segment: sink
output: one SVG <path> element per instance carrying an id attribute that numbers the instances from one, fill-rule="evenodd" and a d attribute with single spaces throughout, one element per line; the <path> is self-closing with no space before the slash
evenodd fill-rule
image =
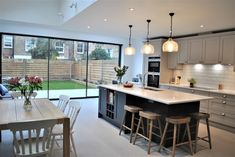
<path id="1" fill-rule="evenodd" d="M 152 87 L 141 87 L 142 89 L 155 91 L 163 91 L 161 89 Z"/>

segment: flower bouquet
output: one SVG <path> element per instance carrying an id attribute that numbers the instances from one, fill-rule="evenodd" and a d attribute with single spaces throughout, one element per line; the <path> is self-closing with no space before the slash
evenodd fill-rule
<path id="1" fill-rule="evenodd" d="M 40 78 L 37 76 L 26 76 L 22 78 L 18 77 L 14 77 L 8 80 L 9 85 L 9 89 L 12 90 L 20 90 L 21 94 L 24 98 L 25 99 L 24 103 L 24 107 L 26 110 L 30 110 L 32 107 L 30 100 L 30 98 L 34 90 L 37 90 L 42 89 L 42 78 Z"/>
<path id="2" fill-rule="evenodd" d="M 120 85 L 122 82 L 122 78 L 126 72 L 128 68 L 129 67 L 124 65 L 123 67 L 119 67 L 115 66 L 114 69 L 115 70 L 118 82 Z"/>

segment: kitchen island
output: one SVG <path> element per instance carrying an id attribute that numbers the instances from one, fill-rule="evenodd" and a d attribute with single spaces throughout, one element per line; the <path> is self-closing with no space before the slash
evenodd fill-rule
<path id="1" fill-rule="evenodd" d="M 101 117 L 119 128 L 121 124 L 124 112 L 124 105 L 132 105 L 137 106 L 143 108 L 143 110 L 148 111 L 154 112 L 160 114 L 161 116 L 162 125 L 165 125 L 165 117 L 174 116 L 183 116 L 187 115 L 191 113 L 199 112 L 200 101 L 204 100 L 213 99 L 210 97 L 191 94 L 174 91 L 159 89 L 153 90 L 140 88 L 138 87 L 126 88 L 121 85 L 99 85 L 99 106 L 98 117 Z M 127 125 L 130 124 L 130 115 L 127 115 L 126 121 Z M 155 141 L 159 141 L 160 139 L 154 138 Z M 166 142 L 170 144 L 172 142 Z M 192 124 L 194 123 L 192 120 Z M 164 128 L 164 126 L 161 127 Z"/>

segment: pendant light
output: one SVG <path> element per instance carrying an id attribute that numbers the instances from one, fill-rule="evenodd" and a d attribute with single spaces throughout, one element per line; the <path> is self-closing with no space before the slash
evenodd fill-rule
<path id="1" fill-rule="evenodd" d="M 149 18 L 147 21 L 147 40 L 145 44 L 143 46 L 141 50 L 143 54 L 154 54 L 154 48 L 149 42 L 149 36 L 148 38 L 149 34 L 149 24 L 151 21 Z"/>
<path id="2" fill-rule="evenodd" d="M 135 48 L 131 46 L 131 31 L 132 25 L 129 25 L 130 30 L 129 41 L 129 45 L 126 49 L 125 47 L 125 55 L 134 55 L 135 53 Z"/>
<path id="3" fill-rule="evenodd" d="M 173 40 L 172 37 L 172 18 L 174 15 L 174 13 L 169 13 L 169 14 L 171 17 L 171 24 L 170 31 L 170 35 L 167 41 L 163 43 L 162 50 L 164 52 L 178 52 L 178 43 Z"/>

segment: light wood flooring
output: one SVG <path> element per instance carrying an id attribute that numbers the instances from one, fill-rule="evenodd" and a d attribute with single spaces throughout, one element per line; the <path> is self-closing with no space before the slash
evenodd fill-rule
<path id="1" fill-rule="evenodd" d="M 75 140 L 78 157 L 167 157 L 171 155 L 164 150 L 160 153 L 156 150 L 158 150 L 158 145 L 152 148 L 150 156 L 149 154 L 148 156 L 146 151 L 147 147 L 143 142 L 138 142 L 134 145 L 129 143 L 129 138 L 127 135 L 123 135 L 119 136 L 119 129 L 113 126 L 102 119 L 97 118 L 98 103 L 98 99 L 80 99 L 82 107 L 80 114 L 75 125 Z M 200 142 L 199 151 L 192 156 L 199 157 L 235 157 L 235 134 L 219 129 L 211 127 L 212 141 L 212 150 L 208 149 L 208 144 L 204 142 Z M 13 157 L 12 144 L 12 134 L 8 131 L 3 131 L 3 140 L 0 146 L 0 157 Z M 190 157 L 188 150 L 188 146 L 178 148 L 176 152 L 176 157 Z M 57 148 L 53 152 L 53 157 L 62 157 L 62 151 Z M 204 134 L 206 130 L 205 124 L 200 124 L 200 134 Z M 74 157 L 73 152 L 71 152 L 71 157 Z"/>

